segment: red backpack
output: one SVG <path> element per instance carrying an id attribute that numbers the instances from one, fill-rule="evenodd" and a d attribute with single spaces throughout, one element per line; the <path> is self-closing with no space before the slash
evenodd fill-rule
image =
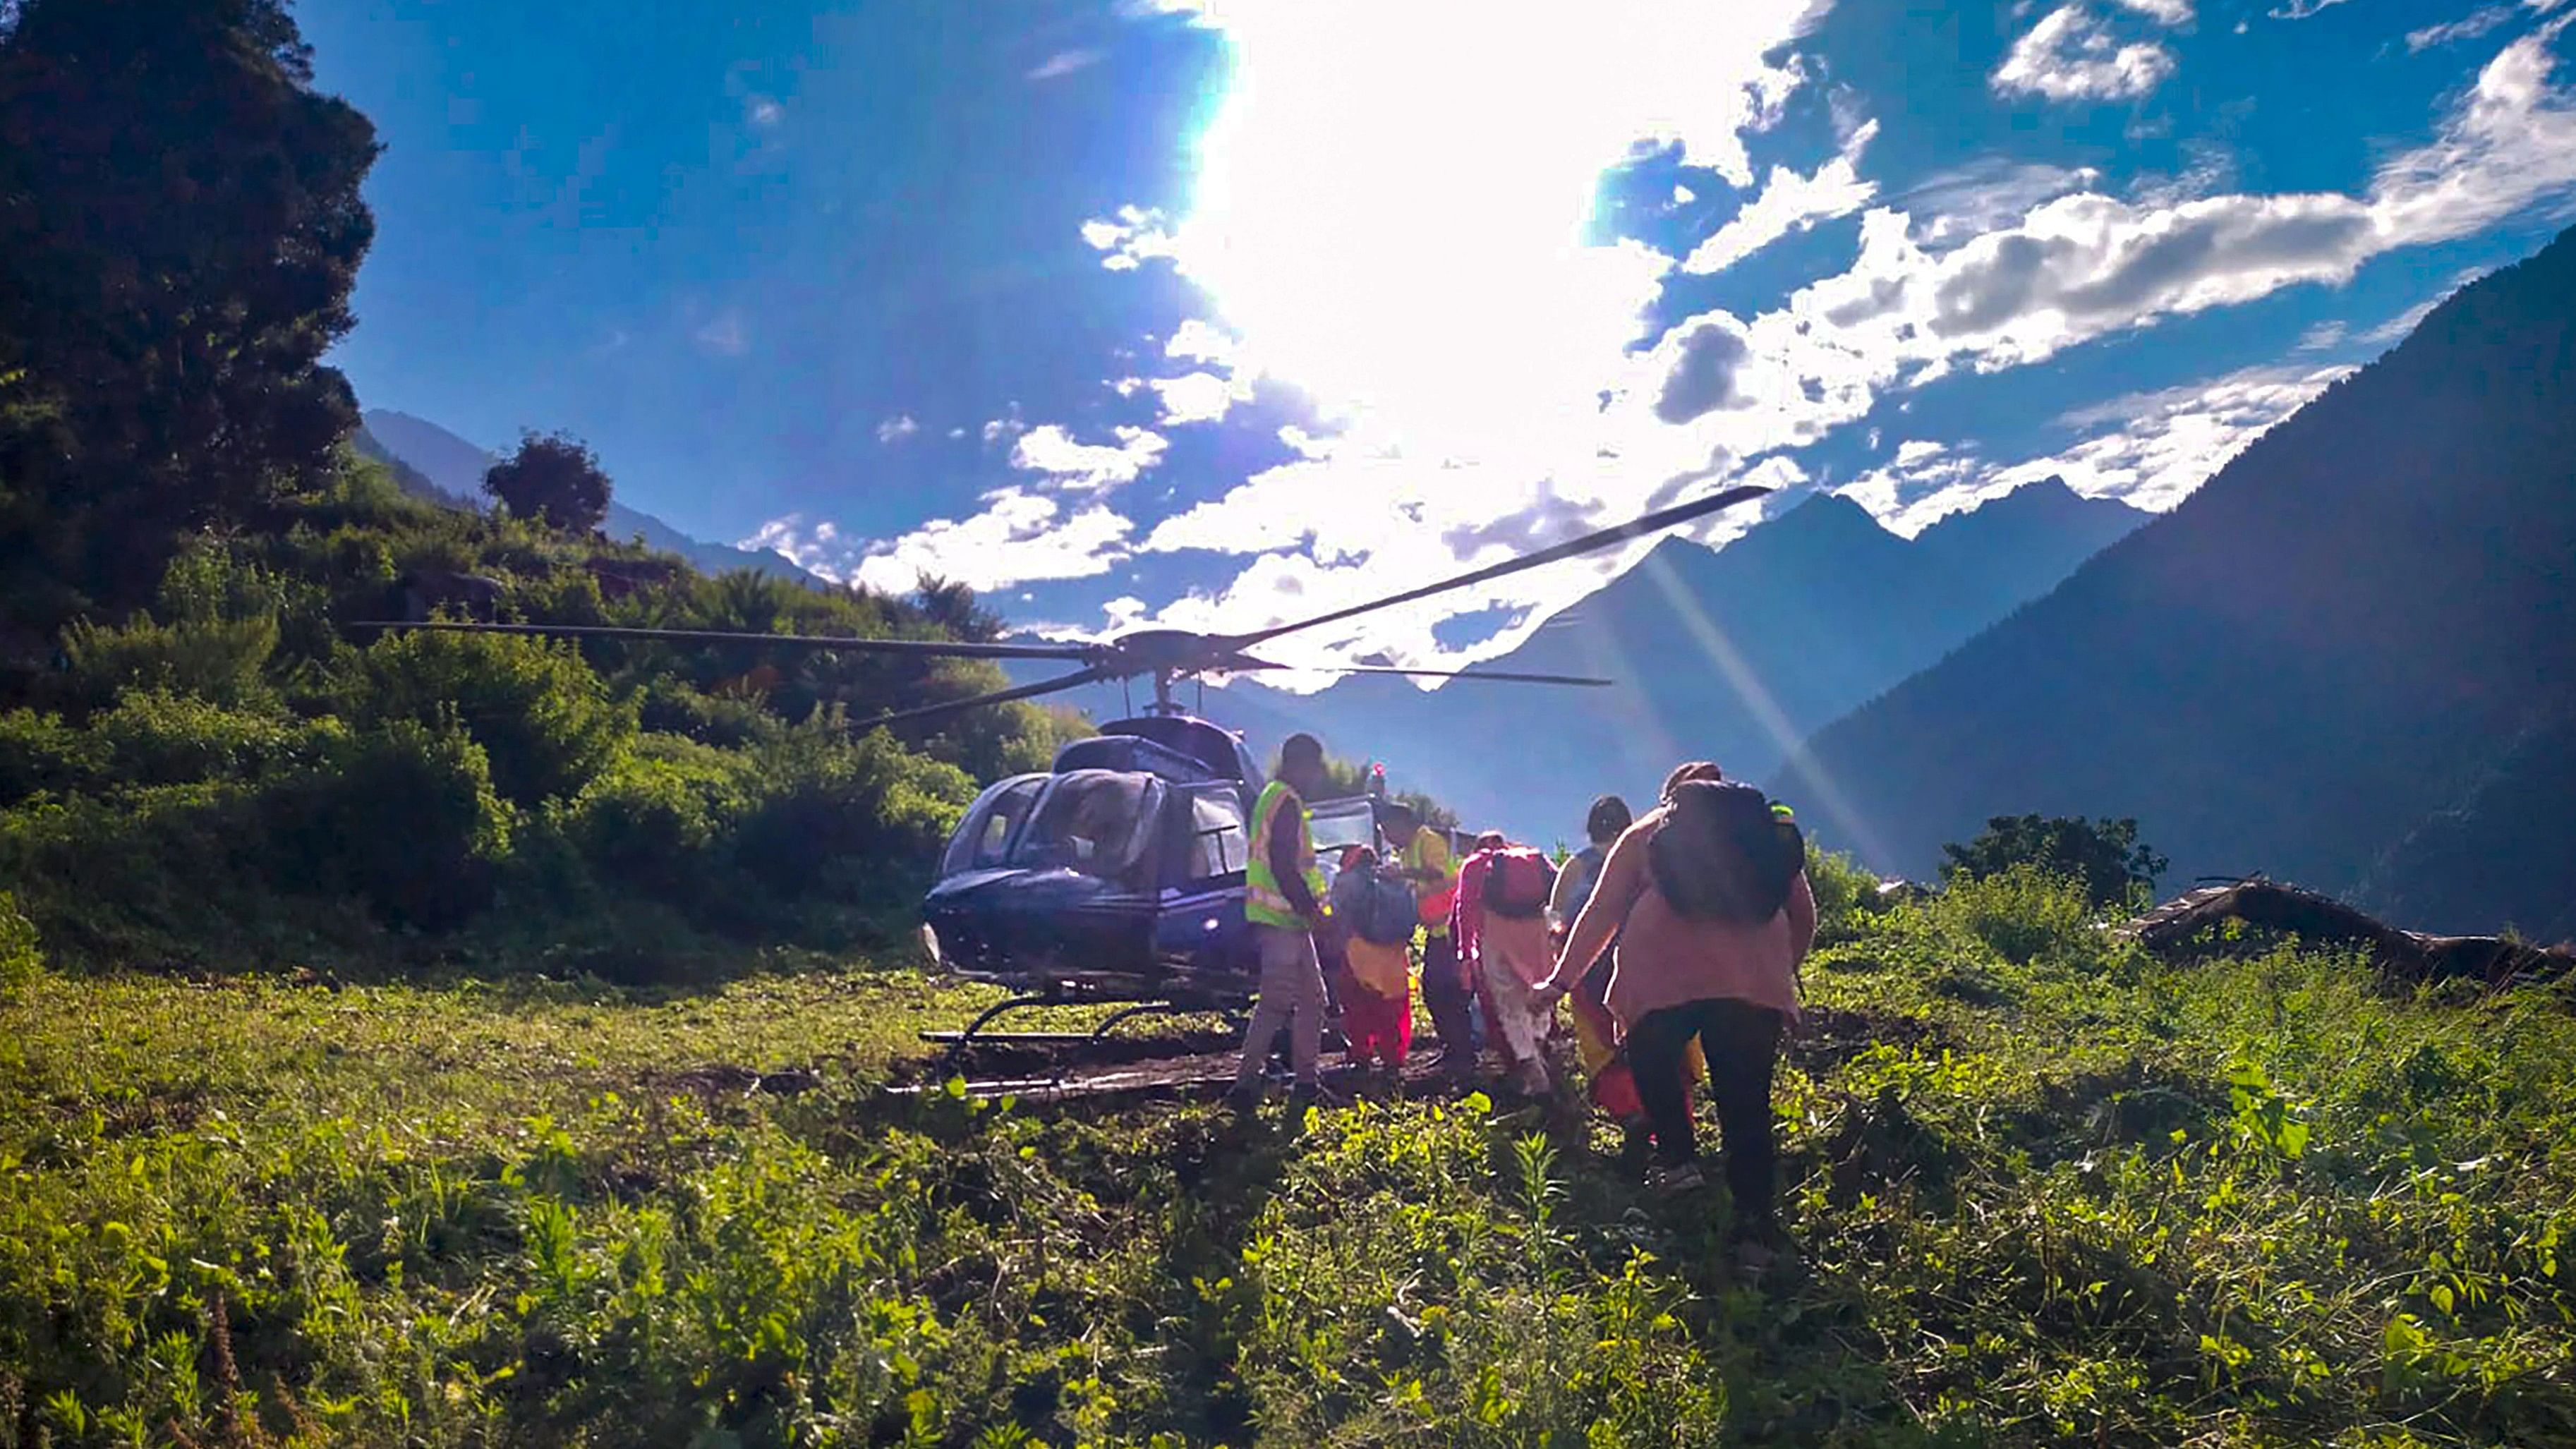
<path id="1" fill-rule="evenodd" d="M 1513 847 L 1489 853 L 1482 889 L 1483 905 L 1492 914 L 1515 919 L 1534 918 L 1544 913 L 1554 882 L 1555 868 L 1545 855 L 1528 847 Z"/>

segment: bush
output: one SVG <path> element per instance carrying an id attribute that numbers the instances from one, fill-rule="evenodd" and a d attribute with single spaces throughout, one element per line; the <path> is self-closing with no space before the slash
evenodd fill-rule
<path id="1" fill-rule="evenodd" d="M 851 863 L 866 868 L 850 885 L 881 903 L 914 885 L 977 791 L 963 771 L 906 751 L 882 730 L 852 742 L 835 717 L 821 716 L 753 751 L 754 800 L 735 840 L 734 860 L 764 886 L 783 895 L 804 895 L 830 877 L 848 876 Z"/>
<path id="2" fill-rule="evenodd" d="M 103 749 L 119 782 L 149 786 L 217 779 L 253 779 L 300 760 L 310 760 L 334 731 L 333 726 L 301 722 L 275 715 L 228 709 L 201 698 L 152 690 L 135 693 L 95 720 L 88 737 Z"/>
<path id="3" fill-rule="evenodd" d="M 2097 915 L 2082 885 L 2025 862 L 1986 877 L 1956 877 L 1928 907 L 1934 918 L 1980 939 L 2010 962 L 2025 964 L 2044 958 L 2064 960 L 2093 946 Z"/>
<path id="4" fill-rule="evenodd" d="M 102 738 L 75 728 L 56 714 L 21 708 L 0 715 L 0 807 L 14 805 L 40 792 L 67 793 L 90 788 L 103 777 L 108 765 L 108 750 Z"/>
<path id="5" fill-rule="evenodd" d="M 270 865 L 280 888 L 358 897 L 389 922 L 426 929 L 454 926 L 489 900 L 494 866 L 507 855 L 510 817 L 496 794 L 484 749 L 453 727 L 434 728 L 404 719 L 342 742 L 313 768 L 282 783 L 262 800 L 271 839 Z"/>
<path id="6" fill-rule="evenodd" d="M 665 896 L 702 887 L 711 873 L 719 846 L 743 815 L 747 799 L 737 758 L 680 738 L 647 736 L 640 737 L 633 749 L 583 791 L 570 810 L 569 835 L 580 854 L 608 883 Z"/>
<path id="7" fill-rule="evenodd" d="M 2078 882 L 2094 905 L 2139 908 L 2151 902 L 2155 879 L 2168 867 L 2168 860 L 2138 840 L 2138 822 L 2134 819 L 2088 821 L 2080 817 L 2049 818 L 2033 815 L 1991 818 L 1985 831 L 1967 845 L 1944 845 L 1944 879 L 1980 879 L 2000 874 L 2020 865 L 2035 865 L 2056 876 Z"/>
<path id="8" fill-rule="evenodd" d="M 265 668 L 280 639 L 275 617 L 158 623 L 148 614 L 139 614 L 123 626 L 101 626 L 83 620 L 65 632 L 64 647 L 70 663 L 70 681 L 77 699 L 90 707 L 104 707 L 132 691 L 147 690 L 191 695 L 229 707 L 260 707 L 274 700 L 265 680 Z"/>
<path id="9" fill-rule="evenodd" d="M 10 892 L 0 890 L 0 999 L 31 982 L 42 972 L 43 963 L 37 929 L 17 908 L 16 900 Z"/>
<path id="10" fill-rule="evenodd" d="M 364 651 L 346 657 L 333 691 L 342 713 L 364 729 L 395 720 L 430 726 L 453 717 L 488 756 L 491 782 L 503 797 L 521 805 L 578 794 L 609 762 L 634 728 L 630 712 L 610 702 L 602 682 L 572 647 L 516 636 L 411 631 L 386 637 Z"/>
<path id="11" fill-rule="evenodd" d="M 1819 940 L 1830 941 L 1845 938 L 1858 928 L 1861 916 L 1875 912 L 1879 904 L 1878 879 L 1846 855 L 1828 852 L 1808 841 L 1806 871 L 1817 909 Z"/>

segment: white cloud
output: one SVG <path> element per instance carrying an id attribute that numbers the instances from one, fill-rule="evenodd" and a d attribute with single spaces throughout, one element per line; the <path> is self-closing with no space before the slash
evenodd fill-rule
<path id="1" fill-rule="evenodd" d="M 1991 155 L 1936 174 L 1889 201 L 1909 213 L 1915 240 L 1927 249 L 1942 250 L 2017 221 L 2026 213 L 2047 200 L 2096 185 L 2101 173 L 2091 168 L 2064 168 L 2038 163 L 2013 162 Z"/>
<path id="2" fill-rule="evenodd" d="M 2267 12 L 2271 18 L 2297 20 L 2309 18 L 2345 2 L 2345 0 L 2289 0 L 2286 4 L 2274 8 Z"/>
<path id="3" fill-rule="evenodd" d="M 1176 242 L 1168 220 L 1159 210 L 1128 205 L 1120 207 L 1114 217 L 1086 220 L 1079 229 L 1085 243 L 1106 254 L 1101 265 L 1108 270 L 1133 270 L 1147 260 L 1174 256 Z"/>
<path id="4" fill-rule="evenodd" d="M 2118 397 L 2068 413 L 2056 421 L 2078 439 L 2057 452 L 2002 465 L 1988 460 L 1970 446 L 1908 441 L 1894 460 L 1838 491 L 1860 502 L 1898 532 L 1912 537 L 1939 519 L 1977 506 L 2032 482 L 2056 476 L 2084 496 L 2115 498 L 2145 510 L 2164 511 L 2182 500 L 2262 434 L 2354 370 L 2353 366 L 2251 368 L 2192 385 Z"/>
<path id="5" fill-rule="evenodd" d="M 907 414 L 896 414 L 882 420 L 875 429 L 875 435 L 880 444 L 891 445 L 909 439 L 920 431 L 919 423 Z"/>
<path id="6" fill-rule="evenodd" d="M 1094 49 L 1077 48 L 1056 52 L 1025 73 L 1025 79 L 1034 82 L 1042 82 L 1074 74 L 1095 64 L 1106 57 L 1104 52 Z"/>
<path id="7" fill-rule="evenodd" d="M 1781 454 L 1866 418 L 1881 399 L 1953 370 L 2010 368 L 2166 316 L 2237 304 L 2301 282 L 2340 282 L 2371 255 L 2474 232 L 2517 208 L 2560 204 L 2576 181 L 2576 142 L 2545 51 L 2529 45 L 2497 57 L 2423 145 L 2390 157 L 2360 194 L 2102 196 L 2096 175 L 1989 159 L 1864 210 L 1858 260 L 1767 312 L 1689 317 L 1638 350 L 1639 316 L 1677 268 L 1644 247 L 1511 251 L 1488 271 L 1450 236 L 1412 237 L 1399 208 L 1361 240 L 1402 253 L 1419 246 L 1422 294 L 1380 293 L 1414 272 L 1349 277 L 1336 237 L 1300 252 L 1311 221 L 1258 241 L 1290 283 L 1349 284 L 1329 315 L 1281 320 L 1295 286 L 1246 298 L 1219 285 L 1233 274 L 1198 249 L 1243 243 L 1242 233 L 1133 212 L 1086 230 L 1111 258 L 1163 257 L 1206 286 L 1230 351 L 1208 369 L 1298 382 L 1319 399 L 1321 420 L 1284 440 L 1299 457 L 1145 530 L 1140 552 L 1209 551 L 1245 561 L 1236 582 L 1125 619 L 1233 629 L 1396 590 L 1752 473 L 1787 477 Z M 2133 400 L 2136 427 L 2092 423 L 2044 464 L 2089 490 L 2166 503 L 2314 389 L 2314 368 L 2218 380 L 2189 407 L 2178 397 Z M 1501 606 L 1543 619 L 1643 553 L 1636 547 L 1299 638 L 1302 656 L 1350 659 L 1370 651 L 1449 668 L 1508 650 L 1527 636 L 1520 627 L 1463 649 L 1444 649 L 1429 627 L 1449 615 Z M 2024 463 L 1915 448 L 1850 490 L 1890 519 L 1956 506 Z M 1714 538 L 1746 525 L 1730 514 L 1706 526 Z M 1474 278 L 1440 277 L 1467 255 Z"/>
<path id="8" fill-rule="evenodd" d="M 1193 318 L 1183 321 L 1167 342 L 1164 350 L 1167 357 L 1207 362 L 1232 369 L 1239 345 L 1235 340 L 1205 321 Z"/>
<path id="9" fill-rule="evenodd" d="M 2176 65 L 2172 52 L 2152 42 L 2120 43 L 2105 22 L 2076 5 L 2066 5 L 2049 13 L 2014 45 L 1989 82 L 2002 95 L 2036 94 L 2055 101 L 2135 99 L 2149 93 L 2171 75 Z"/>
<path id="10" fill-rule="evenodd" d="M 766 95 L 752 94 L 744 98 L 744 111 L 746 120 L 755 127 L 766 129 L 775 127 L 783 120 L 784 110 L 780 102 Z"/>
<path id="11" fill-rule="evenodd" d="M 1237 401 L 1248 398 L 1250 389 L 1210 372 L 1196 372 L 1172 378 L 1148 379 L 1147 383 L 1161 400 L 1160 422 L 1167 425 L 1184 425 L 1221 420 Z"/>
<path id="12" fill-rule="evenodd" d="M 2117 0 L 2120 4 L 2169 26 L 2185 24 L 2192 20 L 2194 13 L 2193 0 Z"/>
<path id="13" fill-rule="evenodd" d="M 694 339 L 703 349 L 722 356 L 737 357 L 748 353 L 750 342 L 747 326 L 739 309 L 727 308 L 699 327 L 693 334 Z"/>
<path id="14" fill-rule="evenodd" d="M 2427 26 L 2408 33 L 2405 39 L 2411 53 L 2482 36 L 2511 22 L 2514 17 L 2513 8 L 2503 5 L 2487 5 L 2457 20 Z"/>
<path id="15" fill-rule="evenodd" d="M 1027 424 L 1022 420 L 1018 404 L 1012 403 L 1004 416 L 988 420 L 982 424 L 979 431 L 982 441 L 989 445 L 1016 438 L 1028 430 Z"/>
<path id="16" fill-rule="evenodd" d="M 818 576 L 838 582 L 854 582 L 882 592 L 903 593 L 913 590 L 925 576 L 942 578 L 986 593 L 1028 581 L 1085 578 L 1104 574 L 1126 556 L 1130 521 L 1095 503 L 1068 515 L 1058 500 L 1019 489 L 1005 489 L 987 496 L 985 511 L 963 520 L 935 519 L 898 538 L 870 544 L 856 543 L 828 520 L 807 526 L 800 514 L 773 520 L 740 546 L 774 551 Z"/>
<path id="17" fill-rule="evenodd" d="M 1875 121 L 1863 124 L 1838 155 L 1807 177 L 1776 166 L 1772 169 L 1761 193 L 1716 233 L 1698 245 L 1681 264 L 1684 272 L 1697 274 L 1716 273 L 1797 230 L 1857 211 L 1875 196 L 1875 184 L 1858 179 L 1856 165 L 1860 153 L 1878 129 Z"/>
<path id="18" fill-rule="evenodd" d="M 2364 261 L 2392 250 L 2455 239 L 2534 208 L 2562 214 L 2576 195 L 2576 97 L 2550 84 L 2552 61 L 2542 34 L 2515 42 L 2488 64 L 2430 142 L 2387 159 L 2364 194 L 2221 195 L 2167 205 L 2144 205 L 2086 192 L 2045 201 L 2015 224 L 1938 255 L 1915 242 L 1902 213 L 1875 209 L 1864 218 L 1861 255 L 1850 270 L 1800 291 L 1787 310 L 1866 359 L 1864 374 L 1881 387 L 1912 364 L 1927 378 L 1961 361 L 1985 370 L 2037 361 L 2084 340 L 2172 315 L 2241 303 L 2297 283 L 2343 283 Z"/>
<path id="19" fill-rule="evenodd" d="M 1062 425 L 1044 423 L 1021 434 L 1010 458 L 1012 468 L 1049 475 L 1057 487 L 1073 491 L 1098 491 L 1129 483 L 1159 462 L 1168 441 L 1150 430 L 1124 425 L 1112 429 L 1116 444 L 1082 444 Z"/>

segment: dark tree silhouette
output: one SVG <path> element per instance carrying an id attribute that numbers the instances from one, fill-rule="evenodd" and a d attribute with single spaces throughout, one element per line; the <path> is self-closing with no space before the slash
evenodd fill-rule
<path id="1" fill-rule="evenodd" d="M 2046 818 L 2034 814 L 1989 819 L 1986 830 L 1966 845 L 1945 845 L 1943 873 L 1952 877 L 1984 878 L 2027 863 L 2080 883 L 2096 905 L 2130 905 L 2141 891 L 2149 891 L 2170 862 L 2138 840 L 2138 821 L 2131 819 L 2088 821 L 2081 818 Z"/>
<path id="2" fill-rule="evenodd" d="M 346 300 L 373 231 L 359 188 L 378 150 L 371 124 L 349 104 L 314 91 L 308 51 L 280 0 L 24 0 L 0 38 L 0 469 L 0 556 L 12 559 L 24 599 L 28 575 L 115 603 L 147 598 L 179 530 L 243 514 L 326 462 L 356 420 L 350 388 L 320 357 L 353 323 Z"/>
<path id="3" fill-rule="evenodd" d="M 524 434 L 515 453 L 486 472 L 483 488 L 514 516 L 543 519 L 555 527 L 584 532 L 596 529 L 605 516 L 613 485 L 587 446 L 561 432 L 548 435 Z"/>

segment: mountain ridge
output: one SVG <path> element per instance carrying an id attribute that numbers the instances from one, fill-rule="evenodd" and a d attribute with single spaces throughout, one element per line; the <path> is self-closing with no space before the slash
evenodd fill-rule
<path id="1" fill-rule="evenodd" d="M 2539 820 L 2548 800 L 2576 797 L 2575 766 L 2524 744 L 2576 695 L 2576 502 L 2567 471 L 2576 454 L 2576 229 L 2534 256 L 2468 286 L 2437 307 L 2399 346 L 2257 439 L 2173 511 L 2110 547 L 1939 663 L 1812 734 L 1778 779 L 1827 835 L 1885 869 L 1921 874 L 1937 866 L 1939 844 L 1972 835 L 1987 816 L 2027 812 L 2135 816 L 2181 878 L 2262 870 L 2318 888 L 2406 903 L 2404 924 L 2452 931 L 2564 919 L 2576 881 L 2518 897 L 2431 896 L 2371 878 L 2380 861 L 2466 800 L 2485 816 L 2472 835 L 2564 842 L 2568 827 Z"/>
<path id="2" fill-rule="evenodd" d="M 437 424 L 396 409 L 365 409 L 354 443 L 361 453 L 388 465 L 407 492 L 450 507 L 480 508 L 482 475 L 499 457 Z M 655 517 L 612 499 L 600 530 L 611 538 L 640 538 L 650 548 L 680 555 L 710 574 L 748 569 L 818 587 L 833 586 L 778 554 L 698 539 Z"/>
<path id="3" fill-rule="evenodd" d="M 1890 532 L 1854 500 L 1820 492 L 1803 499 L 1722 548 L 1667 538 L 1633 568 L 1545 621 L 1515 650 L 1470 669 L 1610 675 L 1619 685 L 1596 692 L 1460 680 L 1429 692 L 1403 679 L 1351 676 L 1316 694 L 1297 695 L 1245 679 L 1210 693 L 1210 712 L 1265 753 L 1292 729 L 1316 733 L 1335 754 L 1384 759 L 1400 785 L 1431 792 L 1468 818 L 1541 843 L 1576 834 L 1589 801 L 1605 791 L 1646 799 L 1677 760 L 1712 757 L 1742 777 L 1766 773 L 1806 731 L 1896 684 L 2149 517 L 2117 501 L 2086 499 L 2050 478 L 1941 521 L 1915 541 Z M 1114 684 L 1064 696 L 1107 719 L 1126 703 Z M 1032 667 L 1013 676 L 1030 683 L 1049 671 Z M 1675 670 L 1671 660 L 1724 660 Z"/>

